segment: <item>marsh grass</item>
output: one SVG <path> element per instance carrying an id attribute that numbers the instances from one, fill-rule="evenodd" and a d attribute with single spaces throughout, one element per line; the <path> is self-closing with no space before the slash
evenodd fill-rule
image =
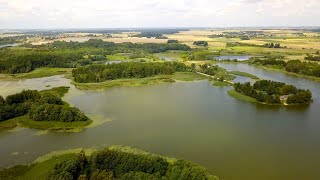
<path id="1" fill-rule="evenodd" d="M 248 102 L 255 103 L 259 102 L 255 99 L 251 97 L 243 95 L 244 94 L 239 93 L 234 90 L 230 90 L 229 92 L 228 90 L 228 95 L 229 95 L 234 98 Z"/>
<path id="2" fill-rule="evenodd" d="M 238 71 L 230 71 L 231 74 L 241 76 L 248 77 L 252 79 L 258 80 L 260 78 L 252 74 L 244 72 Z"/>

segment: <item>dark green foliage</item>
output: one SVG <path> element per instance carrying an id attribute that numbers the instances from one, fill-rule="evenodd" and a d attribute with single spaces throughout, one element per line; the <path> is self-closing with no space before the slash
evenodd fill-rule
<path id="1" fill-rule="evenodd" d="M 130 172 L 126 173 L 121 177 L 118 179 L 123 180 L 161 180 L 161 176 L 158 176 L 151 174 L 140 172 Z"/>
<path id="2" fill-rule="evenodd" d="M 94 65 L 82 67 L 73 70 L 72 73 L 75 81 L 81 83 L 98 82 L 102 82 L 107 80 L 111 80 L 123 78 L 138 78 L 149 77 L 157 75 L 166 74 L 170 75 L 177 71 L 190 71 L 190 68 L 182 63 L 173 62 L 157 63 L 148 63 L 126 62 L 117 64 L 99 65 Z"/>
<path id="3" fill-rule="evenodd" d="M 33 49 L 21 49 L 17 50 L 9 49 L 0 49 L 0 73 L 9 73 L 13 74 L 20 73 L 26 73 L 31 71 L 36 68 L 48 66 L 46 67 L 64 67 L 62 68 L 71 67 L 75 67 L 78 60 L 82 59 L 82 55 L 77 52 L 63 50 Z"/>
<path id="4" fill-rule="evenodd" d="M 198 46 L 202 46 L 207 47 L 208 46 L 208 42 L 206 41 L 196 41 L 192 44 Z"/>
<path id="5" fill-rule="evenodd" d="M 178 43 L 178 40 L 168 40 L 167 43 Z"/>
<path id="6" fill-rule="evenodd" d="M 28 100 L 35 100 L 40 98 L 40 93 L 38 91 L 34 90 L 24 90 L 20 93 L 19 93 L 12 95 L 7 96 L 6 101 L 7 104 L 9 105 L 23 103 L 27 101 Z"/>
<path id="7" fill-rule="evenodd" d="M 88 119 L 80 110 L 74 107 L 68 107 L 55 104 L 50 104 L 44 103 L 46 104 L 37 105 L 37 104 L 33 106 L 32 107 L 29 112 L 29 116 L 31 120 L 32 119 L 36 121 L 55 121 L 68 122 L 72 122 L 87 121 Z"/>
<path id="8" fill-rule="evenodd" d="M 218 70 L 218 66 L 205 63 L 205 64 L 200 65 L 200 72 L 213 76 L 215 75 Z"/>
<path id="9" fill-rule="evenodd" d="M 311 101 L 312 97 L 312 93 L 308 90 L 306 91 L 299 91 L 298 93 L 288 97 L 287 102 L 289 104 L 309 104 Z"/>
<path id="10" fill-rule="evenodd" d="M 250 37 L 248 36 L 243 36 L 242 35 L 241 40 L 250 40 Z"/>
<path id="11" fill-rule="evenodd" d="M 219 179 L 209 174 L 207 170 L 193 163 L 182 160 L 178 160 L 172 164 L 169 164 L 165 158 L 153 155 L 137 154 L 107 149 L 99 151 L 92 154 L 88 160 L 85 156 L 83 151 L 76 159 L 70 159 L 56 165 L 49 175 L 48 180 L 59 179 L 75 179 L 106 180 L 118 179 L 125 180 L 152 180 L 169 179 L 192 180 Z"/>
<path id="12" fill-rule="evenodd" d="M 5 104 L 5 102 L 4 98 L 0 95 L 0 107 Z"/>
<path id="13" fill-rule="evenodd" d="M 281 48 L 280 44 L 278 43 L 267 43 L 263 46 L 265 47 L 270 48 Z"/>
<path id="14" fill-rule="evenodd" d="M 30 119 L 38 121 L 55 121 L 68 122 L 83 121 L 87 121 L 88 119 L 84 114 L 74 107 L 70 107 L 63 102 L 61 98 L 68 90 L 70 88 L 64 87 L 56 88 L 51 90 L 47 90 L 40 92 L 33 90 L 25 90 L 20 93 L 8 96 L 5 101 L 1 96 L 0 99 L 0 122 L 24 115 L 29 114 Z"/>
<path id="15" fill-rule="evenodd" d="M 142 172 L 152 174 L 158 173 L 162 176 L 164 176 L 168 167 L 168 163 L 165 159 L 158 157 L 153 157 L 145 155 L 138 155 L 121 152 L 109 150 L 108 149 L 95 153 L 91 156 L 90 161 L 91 167 L 95 169 L 102 169 L 113 172 L 116 177 L 119 177 L 124 174 L 131 171 L 134 172 Z"/>
<path id="16" fill-rule="evenodd" d="M 179 160 L 171 166 L 167 174 L 168 174 L 167 177 L 169 179 L 190 180 L 204 180 L 209 179 L 207 170 L 201 167 L 190 162 L 188 162 L 183 160 Z"/>
<path id="17" fill-rule="evenodd" d="M 112 172 L 106 172 L 106 170 L 100 170 L 98 169 L 94 171 L 90 177 L 90 180 L 112 180 L 114 179 L 113 174 Z"/>
<path id="18" fill-rule="evenodd" d="M 97 61 L 106 60 L 106 56 L 100 55 L 95 55 L 93 56 L 92 56 L 89 58 L 93 61 Z"/>
<path id="19" fill-rule="evenodd" d="M 255 98 L 257 101 L 266 103 L 271 104 L 279 104 L 281 103 L 280 98 L 282 96 L 288 96 L 286 104 L 307 104 L 311 102 L 312 100 L 312 95 L 310 91 L 309 90 L 305 90 L 297 89 L 295 86 L 291 85 L 287 85 L 284 83 L 265 80 L 260 80 L 262 81 L 257 81 L 252 87 L 249 82 L 242 84 L 238 83 L 234 84 L 235 91 L 242 94 Z"/>
<path id="20" fill-rule="evenodd" d="M 81 59 L 83 60 L 79 60 L 78 63 L 81 67 L 82 66 L 89 65 L 93 63 L 92 60 L 88 59 Z"/>
<path id="21" fill-rule="evenodd" d="M 6 104 L 1 106 L 0 111 L 0 122 L 3 121 L 17 117 L 22 116 L 28 113 L 28 112 L 30 108 L 30 103 L 23 103 L 19 104 L 11 104 L 13 105 Z"/>
<path id="22" fill-rule="evenodd" d="M 317 55 L 313 55 L 309 54 L 304 58 L 305 60 L 314 61 L 320 61 L 320 58 L 319 51 L 316 51 L 319 53 Z"/>

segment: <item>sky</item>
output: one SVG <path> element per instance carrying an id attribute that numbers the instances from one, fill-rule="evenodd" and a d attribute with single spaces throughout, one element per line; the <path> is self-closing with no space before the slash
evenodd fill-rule
<path id="1" fill-rule="evenodd" d="M 27 29 L 60 28 L 130 28 L 153 27 L 241 27 L 274 26 L 320 26 L 320 0 L 0 0 L 0 29 Z"/>

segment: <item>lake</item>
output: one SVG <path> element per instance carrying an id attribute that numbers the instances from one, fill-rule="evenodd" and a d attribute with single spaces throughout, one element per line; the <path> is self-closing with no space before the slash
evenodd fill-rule
<path id="1" fill-rule="evenodd" d="M 79 133 L 49 133 L 40 135 L 37 130 L 19 128 L 0 131 L 0 166 L 3 167 L 23 162 L 30 162 L 39 156 L 54 150 L 59 150 L 82 147 L 97 147 L 113 145 L 128 145 L 161 154 L 189 160 L 204 166 L 213 173 L 227 180 L 271 180 L 282 180 L 319 179 L 320 153 L 320 121 L 319 117 L 320 101 L 320 83 L 278 72 L 267 71 L 245 64 L 217 64 L 230 70 L 237 70 L 254 74 L 261 78 L 281 81 L 295 85 L 300 88 L 308 88 L 313 92 L 314 102 L 310 106 L 290 107 L 268 106 L 244 102 L 228 96 L 227 92 L 231 87 L 215 87 L 207 80 L 191 82 L 181 82 L 170 84 L 149 85 L 138 87 L 117 87 L 100 91 L 81 91 L 81 93 L 74 93 L 73 87 L 65 99 L 86 113 L 97 114 L 113 120 L 98 127 L 88 129 Z M 240 77 L 239 81 L 245 80 Z"/>
<path id="2" fill-rule="evenodd" d="M 241 55 L 239 56 L 215 56 L 214 58 L 221 61 L 226 60 L 232 60 L 236 59 L 238 61 L 244 61 L 249 60 L 252 56 Z"/>

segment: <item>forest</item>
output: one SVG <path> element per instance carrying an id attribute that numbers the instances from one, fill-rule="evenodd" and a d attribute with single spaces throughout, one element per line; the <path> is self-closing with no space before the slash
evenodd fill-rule
<path id="1" fill-rule="evenodd" d="M 57 41 L 52 43 L 41 45 L 25 45 L 28 49 L 10 49 L 6 48 L 0 49 L 0 73 L 8 73 L 13 74 L 30 72 L 36 68 L 43 67 L 73 68 L 84 65 L 91 64 L 85 57 L 89 55 L 92 61 L 103 60 L 102 56 L 118 53 L 124 53 L 143 52 L 147 54 L 164 52 L 170 50 L 181 50 L 186 51 L 191 48 L 188 46 L 176 43 L 162 44 L 151 43 L 147 44 L 143 44 L 123 43 L 117 44 L 110 42 L 105 42 L 101 40 L 89 40 L 83 43 L 75 42 L 61 42 Z"/>
<path id="2" fill-rule="evenodd" d="M 34 90 L 25 90 L 19 93 L 7 96 L 5 99 L 0 95 L 0 122 L 1 122 L 17 117 L 28 115 L 30 119 L 37 121 L 53 121 L 68 122 L 83 121 L 87 121 L 88 119 L 80 110 L 74 107 L 70 107 L 67 103 L 63 102 L 61 98 L 63 94 L 67 92 L 69 88 L 67 87 L 61 87 L 59 88 L 55 88 L 50 91 L 46 90 L 41 92 Z M 62 93 L 60 94 L 52 93 L 57 91 Z"/>
<path id="3" fill-rule="evenodd" d="M 268 58 L 264 59 L 258 58 L 254 58 L 250 60 L 249 63 L 258 65 L 262 65 L 269 66 L 274 68 L 283 69 L 289 72 L 291 72 L 299 74 L 311 76 L 320 77 L 320 66 L 318 63 L 312 62 L 305 62 L 297 60 L 283 61 L 285 60 L 278 60 L 274 58 Z"/>
<path id="4" fill-rule="evenodd" d="M 73 70 L 72 73 L 75 82 L 81 83 L 100 82 L 117 79 L 124 78 L 140 78 L 149 77 L 157 75 L 170 75 L 176 72 L 182 72 L 191 71 L 191 68 L 182 63 L 175 62 L 153 63 L 126 62 L 117 64 L 97 65 L 93 65 L 81 67 Z"/>
<path id="5" fill-rule="evenodd" d="M 118 179 L 129 180 L 147 180 L 154 179 L 152 180 L 171 179 L 188 180 L 207 179 L 218 180 L 218 178 L 209 174 L 207 170 L 193 163 L 183 160 L 176 160 L 172 163 L 169 163 L 167 159 L 161 156 L 146 154 L 136 154 L 128 152 L 117 151 L 117 150 L 104 149 L 93 153 L 90 157 L 85 156 L 85 151 L 82 150 L 78 156 L 72 159 L 66 160 L 56 165 L 49 175 L 47 179 L 50 180 L 62 179 L 67 180 L 79 179 L 84 180 L 84 179 L 107 180 Z"/>
<path id="6" fill-rule="evenodd" d="M 312 100 L 312 94 L 310 90 L 306 90 L 298 89 L 295 86 L 291 85 L 287 85 L 284 83 L 267 80 L 262 80 L 254 83 L 253 86 L 248 82 L 243 84 L 239 83 L 234 84 L 234 88 L 236 92 L 249 96 L 256 99 L 259 102 L 270 104 L 281 104 L 283 100 L 284 102 L 282 103 L 293 104 L 309 104 Z"/>

